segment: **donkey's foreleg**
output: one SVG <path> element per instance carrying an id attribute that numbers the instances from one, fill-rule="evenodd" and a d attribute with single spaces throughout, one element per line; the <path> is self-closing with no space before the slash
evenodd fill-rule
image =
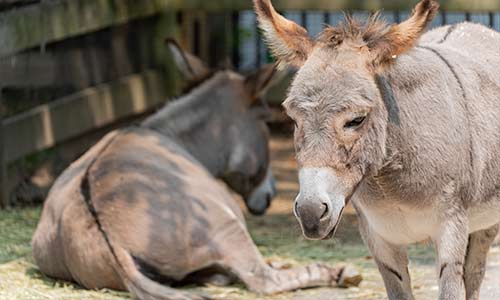
<path id="1" fill-rule="evenodd" d="M 438 234 L 434 239 L 437 251 L 437 269 L 439 281 L 439 300 L 465 300 L 464 270 L 465 258 L 468 240 L 468 222 L 465 213 L 457 212 L 450 214 L 450 213 L 442 215 L 441 222 Z"/>
<path id="2" fill-rule="evenodd" d="M 358 272 L 346 267 L 332 267 L 321 264 L 314 264 L 302 267 L 281 270 L 273 268 L 266 263 L 246 230 L 231 230 L 231 236 L 227 235 L 220 246 L 222 258 L 221 264 L 240 279 L 247 287 L 251 291 L 263 294 L 270 294 L 304 288 L 321 286 L 356 285 L 361 281 L 361 276 Z"/>
<path id="3" fill-rule="evenodd" d="M 322 264 L 312 264 L 306 266 L 283 270 L 275 269 L 268 266 L 261 266 L 261 273 L 262 284 L 254 287 L 250 287 L 254 292 L 266 294 L 271 294 L 294 290 L 304 288 L 326 286 L 338 286 L 338 283 L 341 279 L 344 268 L 340 267 L 332 267 Z M 349 277 L 347 281 L 352 285 L 357 285 L 361 281 L 361 277 L 359 273 L 351 274 L 349 275 L 345 274 Z"/>
<path id="4" fill-rule="evenodd" d="M 359 214 L 360 226 L 359 226 L 361 234 L 365 243 L 369 249 L 373 256 L 384 281 L 389 300 L 413 300 L 414 298 L 412 292 L 410 275 L 408 269 L 408 260 L 406 247 L 399 246 L 389 243 L 380 236 L 369 227 L 364 216 L 360 212 Z"/>
<path id="5" fill-rule="evenodd" d="M 500 223 L 490 228 L 470 234 L 468 244 L 464 270 L 464 276 L 466 292 L 466 300 L 479 300 L 480 288 L 486 269 L 486 260 L 489 249 L 499 231 Z"/>

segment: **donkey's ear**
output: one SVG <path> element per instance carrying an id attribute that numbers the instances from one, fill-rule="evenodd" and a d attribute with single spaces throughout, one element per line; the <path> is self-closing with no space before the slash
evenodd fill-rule
<path id="1" fill-rule="evenodd" d="M 197 57 L 193 55 L 182 49 L 178 43 L 174 39 L 166 38 L 165 42 L 172 54 L 177 67 L 186 79 L 190 80 L 202 77 L 209 73 L 210 69 Z"/>
<path id="2" fill-rule="evenodd" d="M 299 68 L 303 65 L 313 48 L 314 43 L 304 28 L 278 14 L 269 0 L 253 0 L 259 23 L 259 27 L 263 30 L 264 36 L 271 51 L 279 63 L 279 67 L 285 65 L 291 65 Z"/>
<path id="3" fill-rule="evenodd" d="M 440 5 L 434 0 L 423 0 L 418 3 L 409 19 L 399 24 L 393 25 L 378 39 L 377 39 L 369 46 L 374 54 L 374 62 L 375 66 L 383 65 L 400 55 L 412 49 L 433 19 L 437 13 Z"/>
<path id="4" fill-rule="evenodd" d="M 245 86 L 247 90 L 250 94 L 256 98 L 258 98 L 265 94 L 269 88 L 273 86 L 279 79 L 279 75 L 281 72 L 276 71 L 276 66 L 273 64 L 267 64 L 245 78 Z"/>

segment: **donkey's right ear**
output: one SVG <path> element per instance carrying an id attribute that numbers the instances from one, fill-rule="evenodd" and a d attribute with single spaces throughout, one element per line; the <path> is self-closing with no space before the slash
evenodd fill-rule
<path id="1" fill-rule="evenodd" d="M 301 67 L 308 57 L 314 47 L 314 43 L 304 28 L 278 14 L 269 0 L 253 0 L 259 23 L 269 47 L 274 56 L 279 62 L 278 68 L 284 65 L 290 65 L 296 67 Z"/>
<path id="2" fill-rule="evenodd" d="M 209 73 L 210 69 L 197 57 L 193 55 L 182 49 L 175 39 L 167 38 L 165 42 L 172 54 L 177 67 L 186 79 L 191 80 L 202 77 Z"/>

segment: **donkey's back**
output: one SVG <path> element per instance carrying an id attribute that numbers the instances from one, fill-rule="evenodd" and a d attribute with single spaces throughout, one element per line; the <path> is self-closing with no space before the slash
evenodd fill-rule
<path id="1" fill-rule="evenodd" d="M 485 57 L 484 53 L 494 55 L 498 62 L 500 59 L 498 55 L 500 46 L 500 33 L 492 29 L 480 24 L 467 22 L 444 26 L 431 30 L 423 35 L 420 43 L 426 43 L 441 44 L 444 46 L 449 47 L 482 61 Z M 481 49 L 481 55 L 478 55 L 478 49 Z"/>

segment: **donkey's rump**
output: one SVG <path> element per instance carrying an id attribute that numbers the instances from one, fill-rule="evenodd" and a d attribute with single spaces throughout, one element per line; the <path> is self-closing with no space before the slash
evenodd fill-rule
<path id="1" fill-rule="evenodd" d="M 122 134 L 103 152 L 90 169 L 88 177 L 91 200 L 98 214 L 104 230 L 112 242 L 125 249 L 135 258 L 137 263 L 147 267 L 174 281 L 183 279 L 186 275 L 203 267 L 207 267 L 217 262 L 221 255 L 217 246 L 219 242 L 217 233 L 224 227 L 243 227 L 241 212 L 228 192 L 201 166 L 188 154 L 174 142 L 149 130 L 138 128 Z"/>
<path id="2" fill-rule="evenodd" d="M 217 249 L 209 246 L 217 243 L 213 233 L 220 229 L 214 219 L 226 225 L 232 223 L 238 226 L 242 217 L 241 212 L 226 190 L 188 154 L 174 143 L 149 130 L 138 128 L 133 128 L 110 134 L 75 163 L 58 179 L 47 201 L 41 221 L 33 240 L 33 251 L 35 259 L 43 272 L 57 278 L 76 281 L 87 288 L 107 288 L 124 289 L 123 285 L 113 266 L 113 258 L 85 202 L 92 201 L 106 233 L 113 244 L 129 251 L 139 262 L 162 267 L 156 268 L 165 276 L 179 280 L 201 265 L 213 262 L 218 256 Z M 88 191 L 82 191 L 82 180 L 88 180 Z M 83 178 L 89 166 L 88 178 Z M 53 259 L 55 252 L 60 259 Z"/>

